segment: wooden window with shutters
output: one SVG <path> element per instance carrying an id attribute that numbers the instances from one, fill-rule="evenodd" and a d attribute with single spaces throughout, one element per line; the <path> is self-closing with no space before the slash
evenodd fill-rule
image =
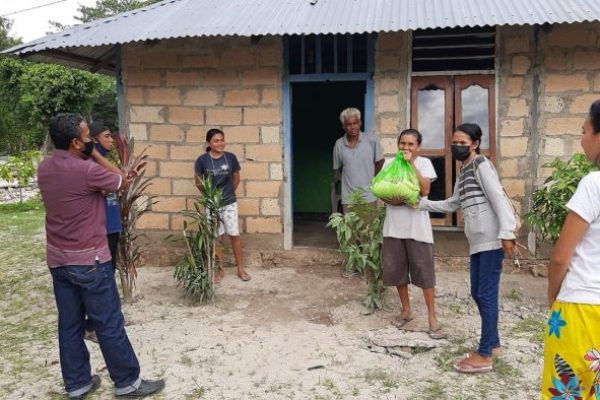
<path id="1" fill-rule="evenodd" d="M 494 75 L 490 74 L 481 75 L 465 75 L 413 76 L 412 81 L 411 106 L 411 127 L 419 130 L 423 136 L 421 155 L 431 159 L 438 177 L 432 184 L 429 196 L 430 200 L 444 200 L 452 195 L 455 181 L 461 165 L 452 159 L 450 147 L 454 130 L 462 123 L 476 123 L 482 128 L 483 134 L 480 152 L 495 161 L 496 146 L 495 95 Z M 462 226 L 462 218 L 455 214 L 431 213 L 432 224 L 439 226 Z"/>

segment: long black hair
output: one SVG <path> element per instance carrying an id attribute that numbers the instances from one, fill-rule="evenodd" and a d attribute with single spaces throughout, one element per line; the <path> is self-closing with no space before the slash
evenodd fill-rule
<path id="1" fill-rule="evenodd" d="M 224 136 L 224 132 L 222 130 L 215 128 L 211 128 L 213 129 L 209 129 L 206 134 L 206 142 L 208 143 L 215 135 L 220 134 Z M 209 146 L 206 148 L 206 152 L 208 152 L 211 150 L 210 146 Z"/>
<path id="2" fill-rule="evenodd" d="M 482 130 L 478 124 L 470 123 L 463 123 L 456 128 L 456 131 L 459 131 L 468 135 L 473 142 L 478 142 L 477 146 L 475 150 L 478 155 L 480 150 L 482 134 Z"/>

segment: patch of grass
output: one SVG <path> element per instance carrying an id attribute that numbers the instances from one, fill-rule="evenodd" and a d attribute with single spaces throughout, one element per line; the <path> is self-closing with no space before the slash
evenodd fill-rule
<path id="1" fill-rule="evenodd" d="M 442 352 L 435 356 L 435 361 L 438 368 L 445 372 L 454 371 L 453 365 L 455 361 L 458 357 L 462 356 L 472 350 L 469 346 L 466 345 L 466 341 L 464 340 L 459 344 L 455 344 L 451 347 L 445 348 Z"/>
<path id="2" fill-rule="evenodd" d="M 36 198 L 20 203 L 0 204 L 0 215 L 5 214 L 18 213 L 30 211 L 35 210 L 44 210 L 44 205 L 40 198 Z"/>
<path id="3" fill-rule="evenodd" d="M 522 374 L 520 370 L 514 367 L 507 362 L 500 358 L 495 358 L 493 361 L 493 365 L 495 373 L 500 377 L 504 379 L 509 379 L 518 378 L 522 376 Z"/>
<path id="4" fill-rule="evenodd" d="M 506 295 L 506 298 L 514 302 L 521 302 L 523 298 L 521 293 L 519 290 L 512 288 L 508 295 Z"/>
<path id="5" fill-rule="evenodd" d="M 522 335 L 526 335 L 531 339 L 537 344 L 542 344 L 544 340 L 546 329 L 546 324 L 545 320 L 535 317 L 529 316 L 515 323 L 511 331 L 513 334 Z"/>
<path id="6" fill-rule="evenodd" d="M 45 211 L 39 198 L 25 202 L 0 205 L 0 241 L 2 248 L 0 255 L 0 309 L 2 309 L 2 323 L 0 327 L 0 355 L 2 375 L 11 377 L 0 389 L 0 398 L 9 397 L 21 385 L 32 385 L 41 379 L 47 378 L 50 374 L 48 366 L 42 361 L 45 350 L 56 349 L 56 316 L 50 276 L 44 263 L 45 257 L 45 247 L 43 230 Z"/>
<path id="7" fill-rule="evenodd" d="M 449 304 L 447 307 L 452 313 L 457 315 L 461 315 L 464 313 L 460 304 Z"/>
<path id="8" fill-rule="evenodd" d="M 187 355 L 183 355 L 180 360 L 180 363 L 189 367 L 191 367 L 193 363 L 193 362 L 192 358 Z"/>
<path id="9" fill-rule="evenodd" d="M 411 347 L 410 351 L 413 355 L 425 353 L 431 351 L 432 349 L 431 347 L 419 346 L 413 346 L 415 347 Z"/>
<path id="10" fill-rule="evenodd" d="M 429 381 L 427 386 L 422 390 L 420 394 L 420 398 L 425 399 L 431 399 L 442 400 L 447 399 L 447 397 L 444 386 L 442 383 L 434 381 Z"/>
<path id="11" fill-rule="evenodd" d="M 373 370 L 368 370 L 364 373 L 363 378 L 367 383 L 372 384 L 380 383 L 383 387 L 388 389 L 395 388 L 399 388 L 399 381 L 397 377 L 391 374 L 386 371 L 379 369 L 371 369 Z"/>
<path id="12" fill-rule="evenodd" d="M 192 391 L 191 393 L 184 396 L 185 400 L 199 399 L 203 398 L 207 391 L 203 386 L 200 386 Z"/>

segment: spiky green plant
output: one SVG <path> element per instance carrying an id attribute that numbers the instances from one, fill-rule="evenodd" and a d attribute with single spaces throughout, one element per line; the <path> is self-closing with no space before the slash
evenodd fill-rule
<path id="1" fill-rule="evenodd" d="M 379 309 L 383 307 L 384 294 L 382 262 L 383 228 L 383 224 L 385 217 L 385 207 L 375 207 L 367 203 L 363 198 L 361 191 L 356 191 L 349 196 L 351 204 L 348 208 L 348 212 L 344 214 L 336 213 L 332 214 L 327 226 L 335 229 L 339 245 L 339 251 L 345 255 L 345 266 L 347 271 L 356 271 L 366 276 L 367 288 L 364 301 L 365 306 L 371 310 Z"/>
<path id="2" fill-rule="evenodd" d="M 213 301 L 215 296 L 214 277 L 217 266 L 216 249 L 218 237 L 218 229 L 220 221 L 219 210 L 222 206 L 223 196 L 222 190 L 212 185 L 212 181 L 208 176 L 199 180 L 201 192 L 194 204 L 194 210 L 187 210 L 182 213 L 190 221 L 184 221 L 183 234 L 187 249 L 187 255 L 175 266 L 174 277 L 179 285 L 183 287 L 187 296 L 194 302 L 203 303 Z"/>

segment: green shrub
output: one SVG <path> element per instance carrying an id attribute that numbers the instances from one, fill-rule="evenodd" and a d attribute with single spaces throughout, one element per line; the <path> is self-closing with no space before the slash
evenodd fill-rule
<path id="1" fill-rule="evenodd" d="M 365 275 L 367 282 L 367 289 L 364 301 L 365 306 L 372 310 L 382 308 L 385 288 L 383 284 L 382 275 L 383 222 L 385 217 L 385 208 L 371 206 L 364 200 L 360 191 L 356 191 L 349 196 L 351 204 L 348 208 L 348 212 L 344 214 L 336 213 L 332 214 L 327 226 L 335 229 L 339 245 L 339 251 L 345 255 L 345 266 L 347 271 L 356 271 Z"/>
<path id="2" fill-rule="evenodd" d="M 574 193 L 581 179 L 589 173 L 598 169 L 596 165 L 588 162 L 583 154 L 575 154 L 571 159 L 565 162 L 557 158 L 553 161 L 543 165 L 554 170 L 551 175 L 545 181 L 543 187 L 533 192 L 531 198 L 532 202 L 530 211 L 525 216 L 528 225 L 539 232 L 543 240 L 548 239 L 554 244 L 557 240 L 569 210 L 567 209 L 566 205 Z"/>
<path id="3" fill-rule="evenodd" d="M 182 212 L 186 217 L 190 218 L 192 222 L 184 221 L 183 235 L 188 251 L 184 259 L 177 264 L 173 275 L 179 286 L 183 286 L 186 294 L 193 302 L 207 302 L 213 300 L 215 295 L 214 284 L 214 273 L 217 266 L 216 249 L 218 237 L 219 217 L 219 210 L 222 205 L 223 195 L 222 190 L 213 186 L 210 177 L 201 179 L 202 192 L 194 204 L 194 210 Z"/>

